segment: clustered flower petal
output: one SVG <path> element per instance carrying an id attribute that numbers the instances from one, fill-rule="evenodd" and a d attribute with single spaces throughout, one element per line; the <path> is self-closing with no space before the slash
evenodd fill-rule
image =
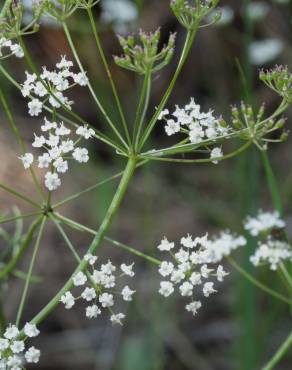
<path id="1" fill-rule="evenodd" d="M 280 218 L 280 214 L 276 211 L 272 212 L 263 212 L 261 209 L 255 217 L 247 217 L 247 218 L 244 223 L 244 228 L 253 236 L 257 236 L 260 234 L 270 232 L 275 229 L 281 229 L 285 227 L 286 225 L 284 221 Z"/>
<path id="2" fill-rule="evenodd" d="M 214 116 L 212 111 L 206 112 L 201 112 L 201 107 L 195 103 L 194 99 L 192 97 L 190 103 L 183 108 L 176 106 L 175 111 L 171 114 L 171 118 L 167 118 L 170 114 L 168 109 L 163 110 L 158 117 L 159 121 L 163 119 L 166 121 L 165 130 L 167 135 L 170 136 L 180 132 L 187 134 L 190 142 L 194 144 L 199 144 L 205 141 L 215 142 L 219 138 L 227 136 L 231 130 L 221 118 L 217 118 Z M 218 163 L 218 158 L 223 155 L 221 148 L 216 147 L 211 152 L 211 158 L 215 158 L 214 163 Z"/>
<path id="3" fill-rule="evenodd" d="M 22 47 L 20 45 L 16 43 L 12 43 L 12 41 L 10 40 L 8 40 L 4 37 L 0 37 L 0 60 L 8 57 L 13 55 L 18 58 L 23 58 L 24 54 Z"/>
<path id="4" fill-rule="evenodd" d="M 64 94 L 64 92 L 76 85 L 85 86 L 88 84 L 88 78 L 84 72 L 74 73 L 69 69 L 74 66 L 72 62 L 67 60 L 66 56 L 62 56 L 61 61 L 56 64 L 56 70 L 50 71 L 44 66 L 39 80 L 35 73 L 31 74 L 26 71 L 26 79 L 22 86 L 21 92 L 24 97 L 28 97 L 32 100 L 28 103 L 29 113 L 32 116 L 37 116 L 43 111 L 44 102 L 48 101 L 53 109 L 57 109 L 64 105 L 67 109 L 71 109 L 71 105 L 75 102 L 69 100 Z M 78 135 L 82 136 L 84 135 L 78 134 Z"/>
<path id="5" fill-rule="evenodd" d="M 0 369 L 11 370 L 22 370 L 25 363 L 38 363 L 40 356 L 40 350 L 33 346 L 26 349 L 25 344 L 25 340 L 18 339 L 20 332 L 18 328 L 14 325 L 10 324 L 6 329 L 2 338 L 0 338 Z M 35 324 L 26 323 L 23 330 L 26 337 L 31 338 L 35 337 L 39 335 L 39 331 Z"/>
<path id="6" fill-rule="evenodd" d="M 68 171 L 69 167 L 68 161 L 73 158 L 75 160 L 79 163 L 86 163 L 89 159 L 88 149 L 82 147 L 76 146 L 82 138 L 86 140 L 94 137 L 94 130 L 87 126 L 88 125 L 78 127 L 76 131 L 77 138 L 74 142 L 70 136 L 72 130 L 68 128 L 62 123 L 52 122 L 45 118 L 44 123 L 41 127 L 42 135 L 38 136 L 34 133 L 34 139 L 32 146 L 35 148 L 43 149 L 43 153 L 37 157 L 37 164 L 39 168 L 48 169 L 45 175 L 45 186 L 49 191 L 53 191 L 61 186 L 60 174 L 64 174 Z M 25 169 L 29 168 L 33 165 L 34 159 L 34 155 L 31 153 L 26 153 L 19 157 L 21 160 Z"/>
<path id="7" fill-rule="evenodd" d="M 198 293 L 198 287 L 201 286 L 202 293 L 206 298 L 217 291 L 214 287 L 214 282 L 209 280 L 215 278 L 221 283 L 227 274 L 221 265 L 216 268 L 209 268 L 209 264 L 217 263 L 219 259 L 217 254 L 215 259 L 212 252 L 211 254 L 206 252 L 213 241 L 208 240 L 207 236 L 193 238 L 190 234 L 182 238 L 180 242 L 181 247 L 174 253 L 175 245 L 173 242 L 169 242 L 165 237 L 157 248 L 161 251 L 168 252 L 173 261 L 169 261 L 165 260 L 160 263 L 159 268 L 159 274 L 164 278 L 160 283 L 159 293 L 164 297 L 168 297 L 174 293 L 176 285 L 181 296 L 189 298 L 191 302 L 185 306 L 186 310 L 195 315 L 201 307 L 202 303 L 196 296 Z M 225 250 L 231 248 L 229 245 Z M 230 239 L 226 241 L 230 244 Z"/>
<path id="8" fill-rule="evenodd" d="M 97 257 L 90 254 L 85 254 L 84 259 L 88 264 L 92 271 L 87 273 L 79 272 L 72 278 L 73 285 L 76 287 L 82 287 L 83 290 L 80 295 L 75 297 L 69 290 L 60 298 L 66 309 L 71 309 L 75 304 L 77 300 L 82 299 L 89 305 L 86 306 L 85 313 L 86 317 L 90 319 L 96 318 L 102 313 L 103 309 L 107 309 L 110 313 L 110 321 L 114 324 L 122 324 L 122 320 L 126 317 L 123 313 L 113 313 L 113 307 L 115 304 L 115 296 L 121 296 L 123 300 L 127 302 L 132 301 L 132 297 L 135 292 L 127 285 L 123 287 L 119 294 L 116 289 L 117 285 L 117 278 L 116 274 L 120 269 L 120 277 L 124 276 L 133 277 L 135 276 L 133 269 L 134 264 L 121 264 L 119 269 L 110 261 L 101 265 L 98 269 L 94 266 L 97 260 Z"/>

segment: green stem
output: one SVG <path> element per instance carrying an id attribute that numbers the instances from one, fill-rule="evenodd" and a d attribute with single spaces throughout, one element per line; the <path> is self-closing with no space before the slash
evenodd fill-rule
<path id="1" fill-rule="evenodd" d="M 88 249 L 87 253 L 95 254 L 97 250 L 104 238 L 106 232 L 110 226 L 114 217 L 117 212 L 124 197 L 130 181 L 134 173 L 136 166 L 137 158 L 129 158 L 122 178 L 102 223 L 91 244 Z M 31 322 L 35 324 L 38 324 L 47 317 L 52 310 L 59 304 L 60 299 L 63 294 L 72 288 L 72 277 L 77 273 L 81 271 L 85 271 L 87 267 L 87 263 L 84 259 L 82 261 L 65 284 L 47 305 L 33 318 Z"/>
<path id="2" fill-rule="evenodd" d="M 3 219 L 0 218 L 0 225 L 3 224 L 14 221 L 31 217 L 35 216 L 40 215 L 43 213 L 41 212 L 35 212 L 27 214 L 22 214 L 15 216 Z"/>
<path id="3" fill-rule="evenodd" d="M 32 205 L 37 208 L 43 208 L 40 205 L 30 198 L 7 186 L 1 183 L 0 184 L 0 189 L 2 189 L 9 193 L 14 195 L 15 196 Z"/>
<path id="4" fill-rule="evenodd" d="M 262 369 L 263 370 L 271 370 L 275 368 L 275 367 L 288 351 L 290 348 L 291 350 L 292 342 L 292 332 L 291 332 L 286 339 L 279 348 L 272 358 Z"/>
<path id="5" fill-rule="evenodd" d="M 159 115 L 165 106 L 172 92 L 176 82 L 179 76 L 188 56 L 198 29 L 198 28 L 192 30 L 188 30 L 183 50 L 177 67 L 173 77 L 161 101 L 147 127 L 140 141 L 138 150 L 140 150 L 144 145 L 152 131 Z"/>
<path id="6" fill-rule="evenodd" d="M 145 259 L 154 264 L 159 265 L 161 264 L 161 261 L 135 249 L 135 248 L 130 247 L 123 243 L 121 243 L 113 239 L 106 236 L 103 238 L 113 245 L 121 248 L 127 251 L 132 254 Z M 96 235 L 96 231 L 85 226 L 77 222 L 67 218 L 62 215 L 58 213 L 54 214 L 58 219 L 74 229 L 87 232 L 93 235 Z"/>
<path id="7" fill-rule="evenodd" d="M 233 268 L 235 269 L 246 278 L 246 279 L 259 288 L 272 296 L 290 305 L 292 305 L 292 300 L 289 299 L 265 285 L 256 279 L 240 266 L 239 266 L 233 258 L 229 256 L 227 259 Z"/>
<path id="8" fill-rule="evenodd" d="M 150 98 L 151 86 L 151 80 L 152 76 L 151 74 L 151 70 L 149 70 L 145 74 L 139 102 L 137 110 L 134 124 L 133 137 L 133 141 L 135 150 L 137 150 L 140 136 L 143 125 L 148 107 Z"/>
<path id="9" fill-rule="evenodd" d="M 0 20 L 3 17 L 5 17 L 5 14 L 9 8 L 12 2 L 12 0 L 6 0 L 1 10 L 0 16 Z"/>
<path id="10" fill-rule="evenodd" d="M 282 217 L 283 215 L 283 208 L 281 198 L 278 187 L 277 183 L 271 164 L 269 160 L 268 153 L 265 151 L 261 151 L 261 155 L 268 184 L 273 203 L 275 208 L 279 213 Z"/>
<path id="11" fill-rule="evenodd" d="M 40 227 L 34 248 L 28 271 L 26 280 L 21 300 L 17 314 L 16 321 L 16 326 L 18 327 L 19 325 L 27 295 L 30 282 L 34 265 L 36 260 L 37 253 L 39 249 L 40 244 L 43 233 L 46 220 L 46 217 L 43 217 L 41 223 Z"/>
<path id="12" fill-rule="evenodd" d="M 110 83 L 112 90 L 116 103 L 120 116 L 121 120 L 125 133 L 129 146 L 131 142 L 130 136 L 125 117 L 119 96 L 117 90 L 116 86 L 111 73 L 108 63 L 103 50 L 94 20 L 91 7 L 87 9 L 87 10 L 91 25 L 95 40 L 97 47 L 99 52 Z"/>
<path id="13" fill-rule="evenodd" d="M 113 131 L 118 138 L 125 147 L 127 150 L 128 146 L 127 143 L 126 143 L 114 124 L 111 120 L 97 97 L 95 92 L 90 82 L 88 82 L 88 87 L 91 94 L 97 106 Z M 74 44 L 69 30 L 65 22 L 63 22 L 62 25 L 69 44 L 75 59 L 82 73 L 85 73 L 85 71 L 82 64 L 80 60 Z"/>

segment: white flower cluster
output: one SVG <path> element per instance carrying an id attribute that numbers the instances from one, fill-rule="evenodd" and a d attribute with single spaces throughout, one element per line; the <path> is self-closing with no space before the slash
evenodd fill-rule
<path id="1" fill-rule="evenodd" d="M 282 263 L 286 261 L 292 261 L 292 249 L 290 245 L 286 242 L 272 239 L 268 239 L 266 242 L 260 243 L 254 254 L 250 258 L 251 263 L 256 266 L 264 265 L 268 264 L 273 271 L 277 270 L 278 266 Z"/>
<path id="2" fill-rule="evenodd" d="M 179 286 L 179 291 L 181 296 L 190 298 L 191 302 L 185 306 L 186 310 L 195 315 L 202 305 L 201 301 L 195 298 L 195 293 L 198 292 L 197 288 L 202 285 L 202 292 L 205 297 L 209 297 L 213 293 L 217 292 L 214 287 L 214 282 L 209 280 L 214 277 L 221 283 L 227 274 L 221 265 L 211 268 L 208 264 L 214 262 L 209 255 L 204 253 L 210 242 L 206 236 L 193 238 L 190 234 L 180 240 L 181 247 L 174 254 L 175 243 L 171 242 L 164 238 L 158 247 L 159 251 L 168 252 L 174 261 L 162 261 L 159 267 L 159 273 L 164 279 L 160 284 L 159 293 L 165 297 L 167 297 L 174 293 L 175 286 Z"/>
<path id="3" fill-rule="evenodd" d="M 0 338 L 0 369 L 7 370 L 22 370 L 25 363 L 38 363 L 40 356 L 40 351 L 33 346 L 27 349 L 25 347 L 25 342 L 26 338 L 31 338 L 35 337 L 39 335 L 39 331 L 34 324 L 26 323 L 23 330 L 26 337 L 24 340 L 19 340 L 18 337 L 20 332 L 16 326 L 10 324 L 6 329 L 2 338 Z"/>
<path id="4" fill-rule="evenodd" d="M 163 110 L 160 114 L 158 118 L 160 120 L 164 119 L 166 121 L 165 130 L 168 136 L 174 135 L 179 132 L 187 134 L 191 143 L 198 144 L 206 140 L 215 141 L 220 137 L 227 135 L 231 131 L 228 126 L 222 124 L 222 120 L 213 116 L 213 111 L 205 112 L 201 112 L 201 106 L 195 103 L 194 98 L 191 98 L 190 103 L 183 108 L 177 106 L 170 119 L 166 117 L 170 115 L 170 113 L 168 109 Z M 217 147 L 211 151 L 211 158 L 215 158 L 214 163 L 218 163 L 218 159 L 223 156 L 221 148 Z"/>
<path id="5" fill-rule="evenodd" d="M 68 171 L 68 160 L 73 158 L 75 160 L 80 163 L 86 163 L 89 159 L 88 151 L 86 148 L 77 146 L 77 145 L 81 139 L 90 139 L 94 134 L 94 130 L 86 126 L 81 126 L 77 128 L 75 133 L 79 137 L 74 141 L 68 137 L 71 133 L 71 130 L 66 127 L 63 122 L 59 124 L 50 121 L 45 118 L 44 123 L 41 127 L 43 134 L 38 137 L 35 133 L 35 138 L 32 144 L 33 148 L 41 148 L 45 151 L 42 155 L 38 156 L 37 162 L 39 168 L 50 169 L 45 175 L 45 185 L 48 190 L 52 191 L 57 189 L 61 184 L 61 180 L 58 174 L 63 174 Z M 32 153 L 25 153 L 23 156 L 19 157 L 22 161 L 25 169 L 30 168 L 34 161 L 34 157 Z"/>
<path id="6" fill-rule="evenodd" d="M 261 209 L 255 217 L 248 216 L 244 223 L 244 227 L 252 236 L 257 237 L 263 236 L 267 237 L 265 241 L 260 240 L 254 254 L 250 258 L 251 263 L 256 266 L 269 265 L 271 270 L 276 271 L 280 264 L 286 261 L 292 261 L 292 248 L 287 242 L 275 239 L 275 236 L 270 234 L 274 231 L 278 231 L 286 227 L 285 221 L 281 219 L 279 212 L 276 211 L 272 212 L 263 212 Z"/>
<path id="7" fill-rule="evenodd" d="M 87 274 L 79 271 L 73 278 L 73 285 L 76 287 L 83 287 L 83 290 L 80 296 L 74 297 L 72 293 L 68 291 L 61 297 L 60 301 L 64 304 L 66 309 L 71 309 L 77 300 L 82 299 L 89 304 L 86 308 L 86 317 L 90 319 L 98 317 L 102 312 L 102 309 L 108 309 L 110 313 L 110 321 L 114 324 L 118 324 L 122 325 L 122 321 L 126 316 L 122 313 L 114 313 L 112 308 L 115 304 L 114 295 L 121 295 L 124 301 L 132 301 L 132 297 L 136 290 L 131 290 L 128 285 L 124 286 L 119 294 L 112 289 L 116 288 L 116 275 L 113 273 L 117 272 L 117 267 L 110 261 L 101 265 L 98 270 L 94 266 L 98 258 L 89 254 L 84 256 L 84 258 L 92 268 L 92 272 Z M 128 265 L 124 264 L 121 264 L 119 277 L 123 276 L 134 277 L 133 264 Z"/>
<path id="8" fill-rule="evenodd" d="M 23 50 L 20 45 L 16 43 L 12 43 L 12 41 L 7 39 L 3 37 L 0 37 L 0 61 L 2 58 L 6 58 L 10 56 L 14 55 L 18 58 L 22 58 L 24 55 Z M 7 49 L 9 50 L 7 53 Z M 4 48 L 4 52 L 3 50 Z"/>
<path id="9" fill-rule="evenodd" d="M 286 225 L 284 221 L 280 218 L 280 214 L 276 211 L 272 212 L 263 212 L 261 209 L 255 217 L 247 217 L 246 221 L 244 223 L 244 228 L 253 236 L 257 236 L 263 233 L 271 232 L 272 230 L 277 229 L 281 229 L 285 227 Z"/>
<path id="10" fill-rule="evenodd" d="M 74 66 L 72 61 L 68 61 L 65 56 L 62 56 L 61 61 L 56 64 L 56 70 L 50 71 L 45 67 L 43 67 L 43 71 L 40 76 L 40 81 L 35 73 L 31 74 L 26 71 L 26 79 L 21 90 L 23 96 L 32 98 L 28 104 L 29 112 L 30 116 L 38 116 L 42 111 L 44 102 L 48 101 L 54 110 L 55 109 L 60 108 L 63 104 L 67 109 L 71 109 L 71 105 L 75 102 L 69 101 L 68 97 L 64 96 L 64 92 L 76 85 L 85 86 L 88 84 L 88 78 L 84 72 L 74 73 L 69 69 Z"/>

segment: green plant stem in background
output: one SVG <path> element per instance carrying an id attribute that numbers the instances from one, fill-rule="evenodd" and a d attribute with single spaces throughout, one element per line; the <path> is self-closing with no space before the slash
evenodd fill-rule
<path id="1" fill-rule="evenodd" d="M 12 188 L 9 186 L 5 185 L 1 183 L 0 184 L 0 188 L 11 194 L 12 194 L 17 197 L 30 204 L 37 208 L 42 208 L 42 206 L 37 203 L 32 199 L 28 197 L 27 196 L 22 194 L 16 190 Z"/>
<path id="2" fill-rule="evenodd" d="M 133 134 L 133 138 L 134 150 L 138 150 L 138 144 L 146 114 L 149 104 L 151 89 L 151 83 L 152 77 L 151 70 L 148 70 L 145 75 L 138 105 L 135 118 Z"/>
<path id="3" fill-rule="evenodd" d="M 3 224 L 14 221 L 21 220 L 27 218 L 29 218 L 35 216 L 40 215 L 43 213 L 41 212 L 35 212 L 27 214 L 22 214 L 15 216 L 7 218 L 0 218 L 0 225 Z"/>
<path id="4" fill-rule="evenodd" d="M 198 28 L 192 30 L 188 30 L 184 46 L 178 65 L 171 81 L 160 103 L 157 108 L 156 112 L 154 114 L 141 138 L 139 143 L 138 150 L 140 151 L 146 142 L 154 127 L 157 121 L 159 115 L 164 108 L 171 94 L 184 65 L 189 54 L 191 48 L 193 44 Z"/>
<path id="5" fill-rule="evenodd" d="M 47 219 L 45 215 L 42 219 L 40 227 L 36 241 L 32 255 L 30 263 L 24 288 L 17 314 L 16 320 L 15 323 L 18 328 L 20 323 L 20 322 L 24 307 L 24 306 L 26 299 L 31 278 L 33 269 L 36 259 L 36 258 L 39 248 L 42 236 L 43 236 L 44 227 Z"/>
<path id="6" fill-rule="evenodd" d="M 93 17 L 92 10 L 93 9 L 89 8 L 87 10 L 91 25 L 95 40 L 100 55 L 110 83 L 112 90 L 116 103 L 120 116 L 125 133 L 129 146 L 131 142 L 131 140 L 127 124 L 123 110 L 117 90 L 116 86 L 111 73 L 108 63 L 103 50 L 97 30 L 95 22 Z"/>
<path id="7" fill-rule="evenodd" d="M 146 260 L 157 265 L 161 265 L 161 261 L 142 252 L 123 243 L 117 241 L 113 239 L 106 236 L 105 235 L 104 239 L 113 245 L 120 248 L 125 250 L 132 254 L 133 254 Z M 74 229 L 87 232 L 93 235 L 96 235 L 96 231 L 85 226 L 77 222 L 63 216 L 58 213 L 55 213 L 56 218 L 57 218 L 61 221 Z"/>
<path id="8" fill-rule="evenodd" d="M 0 19 L 5 16 L 5 15 L 9 8 L 12 2 L 12 0 L 6 0 L 4 3 L 3 7 L 2 7 L 0 15 Z"/>
<path id="9" fill-rule="evenodd" d="M 250 282 L 258 288 L 272 296 L 277 299 L 282 301 L 291 306 L 292 304 L 292 299 L 287 298 L 283 295 L 275 291 L 262 283 L 255 278 L 248 272 L 239 265 L 237 263 L 233 258 L 229 256 L 227 259 L 231 266 L 235 269 L 242 275 Z"/>
<path id="10" fill-rule="evenodd" d="M 23 154 L 25 153 L 26 149 L 25 145 L 20 133 L 8 104 L 4 94 L 1 88 L 0 89 L 0 100 L 1 102 L 7 117 L 9 123 L 13 132 L 17 139 L 19 145 Z M 32 167 L 30 167 L 29 170 L 31 174 L 36 189 L 39 195 L 41 200 L 45 200 L 45 197 L 34 171 Z"/>
<path id="11" fill-rule="evenodd" d="M 113 131 L 117 137 L 125 147 L 127 150 L 128 146 L 127 143 L 126 143 L 121 135 L 108 115 L 105 111 L 102 105 L 97 97 L 95 92 L 90 82 L 88 82 L 88 87 L 93 98 L 98 108 Z M 69 30 L 65 22 L 63 22 L 62 25 L 69 44 L 75 59 L 82 73 L 86 73 L 80 60 L 74 44 Z"/>
<path id="12" fill-rule="evenodd" d="M 125 195 L 126 191 L 134 173 L 138 159 L 130 157 L 116 192 L 109 207 L 101 225 L 92 242 L 87 252 L 88 253 L 95 254 L 105 236 L 105 234 L 109 228 L 111 224 L 113 219 L 116 214 Z M 55 308 L 59 303 L 61 296 L 65 293 L 72 288 L 72 277 L 77 273 L 81 271 L 85 271 L 87 267 L 87 263 L 84 259 L 82 261 L 65 284 L 59 291 L 51 300 L 31 321 L 31 323 L 38 324 L 44 320 Z"/>
<path id="13" fill-rule="evenodd" d="M 272 358 L 262 370 L 271 370 L 275 368 L 275 367 L 280 361 L 292 346 L 292 331 L 277 351 Z"/>

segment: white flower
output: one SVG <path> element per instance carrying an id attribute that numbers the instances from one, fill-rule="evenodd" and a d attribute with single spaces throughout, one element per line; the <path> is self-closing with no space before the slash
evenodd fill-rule
<path id="1" fill-rule="evenodd" d="M 258 267 L 261 264 L 269 264 L 272 271 L 276 271 L 279 265 L 285 261 L 292 261 L 292 250 L 291 246 L 287 243 L 282 241 L 270 239 L 264 243 L 260 243 L 254 254 L 250 258 L 251 263 Z"/>
<path id="2" fill-rule="evenodd" d="M 12 44 L 10 48 L 12 53 L 18 58 L 20 58 L 24 57 L 24 53 L 22 47 L 18 44 Z"/>
<path id="3" fill-rule="evenodd" d="M 21 352 L 25 349 L 24 342 L 22 341 L 13 341 L 10 346 L 11 349 L 13 353 L 17 354 Z"/>
<path id="4" fill-rule="evenodd" d="M 162 281 L 161 283 L 160 281 L 160 286 L 159 293 L 165 297 L 167 297 L 171 295 L 174 291 L 174 288 L 172 283 L 168 281 Z"/>
<path id="5" fill-rule="evenodd" d="M 26 323 L 24 327 L 24 331 L 25 335 L 31 338 L 34 337 L 38 336 L 40 332 L 37 328 L 35 324 Z"/>
<path id="6" fill-rule="evenodd" d="M 113 295 L 108 293 L 102 293 L 99 297 L 99 301 L 104 308 L 107 307 L 112 307 L 114 304 Z"/>
<path id="7" fill-rule="evenodd" d="M 160 264 L 159 271 L 160 275 L 162 275 L 164 277 L 168 276 L 173 272 L 174 268 L 174 267 L 173 263 L 165 261 L 164 261 Z"/>
<path id="8" fill-rule="evenodd" d="M 35 137 L 34 142 L 32 144 L 33 147 L 37 148 L 41 148 L 46 142 L 46 140 L 44 136 L 42 135 L 40 136 L 34 135 Z"/>
<path id="9" fill-rule="evenodd" d="M 223 282 L 225 276 L 229 275 L 229 273 L 225 272 L 222 265 L 219 265 L 217 269 L 216 276 L 217 274 L 217 279 L 219 282 Z"/>
<path id="10" fill-rule="evenodd" d="M 115 314 L 111 315 L 110 319 L 113 324 L 117 324 L 122 325 L 122 321 L 125 317 L 126 316 L 122 313 L 117 313 L 119 314 Z"/>
<path id="11" fill-rule="evenodd" d="M 56 173 L 47 172 L 45 176 L 45 185 L 48 189 L 50 191 L 56 190 L 61 184 L 61 180 L 60 179 Z"/>
<path id="12" fill-rule="evenodd" d="M 132 301 L 132 295 L 136 292 L 135 290 L 131 290 L 128 286 L 125 286 L 122 291 L 121 293 L 123 297 L 124 301 Z"/>
<path id="13" fill-rule="evenodd" d="M 69 140 L 62 141 L 61 146 L 60 144 L 60 149 L 64 154 L 65 152 L 65 154 L 70 152 L 74 150 L 74 145 L 73 141 L 68 139 Z"/>
<path id="14" fill-rule="evenodd" d="M 4 351 L 4 350 L 8 349 L 10 344 L 8 339 L 0 338 L 0 352 Z"/>
<path id="15" fill-rule="evenodd" d="M 35 85 L 33 89 L 35 94 L 40 97 L 44 97 L 47 93 L 47 89 L 46 88 L 43 84 L 42 82 L 38 81 Z"/>
<path id="16" fill-rule="evenodd" d="M 38 116 L 42 111 L 42 106 L 43 106 L 42 102 L 38 99 L 34 98 L 28 103 L 29 113 L 32 116 Z"/>
<path id="17" fill-rule="evenodd" d="M 52 159 L 48 153 L 44 153 L 44 154 L 38 157 L 38 163 L 39 161 L 38 167 L 41 168 L 47 168 L 49 167 L 52 160 Z"/>
<path id="18" fill-rule="evenodd" d="M 201 274 L 197 272 L 193 272 L 190 277 L 190 279 L 191 283 L 195 286 L 196 285 L 200 285 L 202 283 Z"/>
<path id="19" fill-rule="evenodd" d="M 193 313 L 193 315 L 196 315 L 198 310 L 200 309 L 202 305 L 200 301 L 196 301 L 192 302 L 186 305 L 185 307 L 187 311 Z"/>
<path id="20" fill-rule="evenodd" d="M 106 264 L 102 264 L 101 267 L 101 272 L 103 272 L 105 274 L 110 275 L 114 272 L 116 271 L 116 267 L 110 262 L 112 261 L 108 261 Z"/>
<path id="21" fill-rule="evenodd" d="M 16 338 L 18 336 L 19 332 L 18 328 L 14 325 L 12 325 L 10 324 L 4 333 L 4 336 L 5 338 L 10 340 Z"/>
<path id="22" fill-rule="evenodd" d="M 132 277 L 136 275 L 135 274 L 133 270 L 134 263 L 133 263 L 130 265 L 122 264 L 121 267 L 121 269 L 125 275 Z"/>
<path id="23" fill-rule="evenodd" d="M 176 269 L 172 272 L 171 277 L 171 281 L 176 284 L 182 281 L 185 277 L 185 272 L 180 269 Z"/>
<path id="24" fill-rule="evenodd" d="M 16 355 L 8 357 L 7 365 L 9 370 L 22 370 L 21 364 L 22 366 L 22 361 L 20 357 Z"/>
<path id="25" fill-rule="evenodd" d="M 244 224 L 244 228 L 253 236 L 258 236 L 260 233 L 270 231 L 274 229 L 281 229 L 285 227 L 286 225 L 284 221 L 280 218 L 280 214 L 276 211 L 272 212 L 264 212 L 260 210 L 256 216 L 254 217 L 247 217 L 247 218 Z"/>
<path id="26" fill-rule="evenodd" d="M 66 58 L 66 55 L 62 55 L 64 56 L 61 56 L 61 61 L 56 64 L 56 67 L 59 69 L 68 69 L 72 67 L 73 67 L 73 62 L 69 60 L 69 62 Z"/>
<path id="27" fill-rule="evenodd" d="M 188 283 L 187 281 L 183 283 L 179 288 L 180 292 L 182 296 L 192 296 L 193 290 L 193 286 L 189 281 Z"/>
<path id="28" fill-rule="evenodd" d="M 49 139 L 46 140 L 46 144 L 52 148 L 55 147 L 57 147 L 59 143 L 60 139 L 60 137 L 56 135 L 50 134 L 49 135 Z"/>
<path id="29" fill-rule="evenodd" d="M 85 138 L 85 139 L 89 139 L 95 135 L 95 131 L 91 128 L 87 128 L 89 127 L 86 125 L 85 126 L 81 126 L 76 130 L 76 134 L 81 136 Z"/>
<path id="30" fill-rule="evenodd" d="M 189 252 L 184 250 L 185 249 L 180 248 L 179 251 L 180 252 L 175 253 L 175 258 L 181 263 L 187 262 L 189 257 Z"/>
<path id="31" fill-rule="evenodd" d="M 86 307 L 86 317 L 92 319 L 92 318 L 96 318 L 97 316 L 101 314 L 101 310 L 99 309 L 97 305 L 94 305 Z"/>
<path id="32" fill-rule="evenodd" d="M 165 127 L 165 130 L 168 136 L 171 136 L 180 131 L 180 123 L 177 121 L 175 121 L 172 119 L 168 120 L 167 119 L 167 123 Z"/>
<path id="33" fill-rule="evenodd" d="M 195 247 L 197 242 L 193 241 L 192 236 L 188 234 L 187 237 L 185 237 L 181 238 L 181 239 L 180 243 L 186 248 L 190 248 L 190 249 Z"/>
<path id="34" fill-rule="evenodd" d="M 46 132 L 50 130 L 58 128 L 57 127 L 57 126 L 56 122 L 52 122 L 48 121 L 46 117 L 44 118 L 45 124 L 41 126 L 41 130 L 44 132 Z"/>
<path id="35" fill-rule="evenodd" d="M 211 161 L 215 164 L 218 164 L 218 159 L 223 156 L 223 153 L 221 148 L 219 147 L 215 147 L 217 148 L 213 148 L 211 152 L 210 157 L 210 158 L 215 160 Z"/>
<path id="36" fill-rule="evenodd" d="M 39 350 L 32 346 L 27 350 L 25 354 L 25 358 L 28 363 L 37 363 L 39 362 L 40 354 L 40 350 Z"/>
<path id="37" fill-rule="evenodd" d="M 88 162 L 89 158 L 88 154 L 88 150 L 86 148 L 82 148 L 76 147 L 72 154 L 74 159 L 77 161 L 81 163 L 83 162 L 84 163 Z"/>
<path id="38" fill-rule="evenodd" d="M 60 173 L 64 173 L 68 171 L 68 162 L 63 160 L 63 158 L 59 157 L 53 164 L 56 169 L 56 171 Z"/>
<path id="39" fill-rule="evenodd" d="M 262 1 L 254 1 L 256 2 L 248 3 L 246 9 L 246 13 L 247 17 L 254 21 L 257 21 L 263 19 L 268 13 L 270 9 L 270 6 L 266 3 Z"/>
<path id="40" fill-rule="evenodd" d="M 73 284 L 76 286 L 82 286 L 86 283 L 87 279 L 86 275 L 82 272 L 81 271 L 79 272 L 74 276 L 72 280 L 73 280 Z"/>
<path id="41" fill-rule="evenodd" d="M 60 303 L 61 301 L 65 306 L 66 309 L 70 309 L 74 306 L 75 302 L 75 300 L 73 296 L 70 292 L 66 292 L 60 299 Z"/>
<path id="42" fill-rule="evenodd" d="M 31 153 L 26 153 L 20 157 L 19 158 L 22 162 L 25 169 L 31 168 L 29 167 L 32 165 L 34 158 L 33 154 Z"/>
<path id="43" fill-rule="evenodd" d="M 212 282 L 206 282 L 203 287 L 203 293 L 205 297 L 209 297 L 212 294 L 216 292 L 217 292 L 214 288 L 214 283 Z"/>
<path id="44" fill-rule="evenodd" d="M 56 128 L 55 133 L 56 135 L 61 136 L 69 135 L 71 132 L 71 130 L 65 127 L 63 122 L 62 122 L 59 127 Z"/>
<path id="45" fill-rule="evenodd" d="M 201 273 L 202 277 L 207 278 L 208 278 L 213 271 L 213 269 L 209 269 L 206 264 L 202 266 L 201 269 Z"/>
<path id="46" fill-rule="evenodd" d="M 87 254 L 84 256 L 84 260 L 88 262 L 90 265 L 94 265 L 97 260 L 97 256 L 93 256 L 92 254 Z"/>
<path id="47" fill-rule="evenodd" d="M 249 47 L 249 58 L 251 63 L 258 66 L 263 65 L 273 60 L 279 56 L 282 52 L 284 50 L 284 46 L 283 42 L 279 39 L 263 39 L 265 40 L 256 41 L 252 42 Z"/>
<path id="48" fill-rule="evenodd" d="M 169 114 L 169 110 L 167 109 L 163 109 L 165 110 L 162 110 L 158 116 L 159 117 L 156 119 L 161 120 L 164 118 L 165 118 L 165 116 Z"/>
<path id="49" fill-rule="evenodd" d="M 85 300 L 89 302 L 93 300 L 95 297 L 96 299 L 96 293 L 94 289 L 92 288 L 86 287 L 82 294 L 81 293 L 81 297 Z"/>
<path id="50" fill-rule="evenodd" d="M 169 242 L 166 238 L 165 236 L 164 238 L 161 242 L 159 246 L 157 248 L 161 251 L 169 251 L 174 248 L 175 244 L 173 242 Z"/>
<path id="51" fill-rule="evenodd" d="M 86 75 L 86 73 L 81 72 L 77 74 L 74 74 L 73 76 L 74 82 L 81 86 L 85 86 L 88 85 L 89 81 Z"/>

